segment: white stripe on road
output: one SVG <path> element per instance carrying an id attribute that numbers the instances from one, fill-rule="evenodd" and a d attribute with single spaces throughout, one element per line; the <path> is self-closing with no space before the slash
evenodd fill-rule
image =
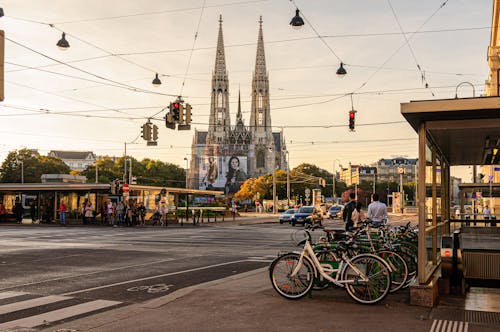
<path id="1" fill-rule="evenodd" d="M 0 293 L 0 299 L 5 299 L 13 297 L 15 297 L 28 294 L 30 293 L 21 292 L 7 291 L 8 292 L 4 292 Z"/>
<path id="2" fill-rule="evenodd" d="M 135 282 L 149 280 L 157 278 L 175 275 L 192 272 L 203 270 L 211 268 L 244 262 L 248 262 L 250 260 L 238 260 L 229 262 L 210 265 L 191 269 L 180 271 L 163 274 L 154 276 L 146 277 L 133 280 L 129 280 L 121 282 L 100 286 L 81 290 L 62 294 L 60 294 L 64 296 L 77 294 L 106 288 L 122 285 L 133 283 Z"/>
<path id="3" fill-rule="evenodd" d="M 468 332 L 468 322 L 459 321 L 437 320 L 433 320 L 432 327 L 431 325 L 430 332 Z"/>
<path id="4" fill-rule="evenodd" d="M 44 305 L 61 301 L 71 299 L 71 297 L 52 295 L 54 296 L 49 296 L 38 298 L 17 302 L 4 305 L 0 305 L 0 315 L 17 311 L 31 308 Z"/>
<path id="5" fill-rule="evenodd" d="M 96 301 L 89 302 L 68 307 L 33 316 L 12 321 L 0 324 L 0 330 L 3 330 L 15 327 L 31 328 L 45 324 L 69 318 L 75 316 L 91 312 L 113 306 L 123 302 L 100 300 L 94 300 Z"/>

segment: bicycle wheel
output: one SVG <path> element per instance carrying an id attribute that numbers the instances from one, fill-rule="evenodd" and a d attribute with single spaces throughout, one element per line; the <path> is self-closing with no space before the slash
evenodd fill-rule
<path id="1" fill-rule="evenodd" d="M 408 268 L 406 263 L 402 256 L 397 253 L 393 251 L 387 250 L 383 250 L 375 253 L 390 265 L 389 266 L 391 269 L 391 285 L 390 292 L 392 293 L 397 291 L 405 285 L 408 278 Z"/>
<path id="2" fill-rule="evenodd" d="M 302 264 L 297 274 L 292 277 L 291 274 L 297 266 L 300 259 L 300 255 L 295 253 L 288 253 L 279 257 L 272 262 L 270 268 L 270 277 L 273 288 L 282 296 L 288 299 L 298 299 L 304 297 L 312 288 L 314 280 L 314 269 L 311 263 L 308 259 L 303 259 Z"/>
<path id="3" fill-rule="evenodd" d="M 402 287 L 407 287 L 416 279 L 417 275 L 417 269 L 418 265 L 417 264 L 417 260 L 416 256 L 412 256 L 406 252 L 402 250 L 398 250 L 398 253 L 402 256 L 406 263 L 408 268 L 408 277 L 406 282 L 404 286 Z"/>
<path id="4" fill-rule="evenodd" d="M 342 280 L 347 281 L 345 284 L 345 288 L 350 297 L 358 303 L 367 304 L 374 304 L 379 302 L 385 298 L 389 292 L 391 286 L 390 269 L 386 262 L 377 256 L 370 254 L 361 254 L 351 259 L 350 263 L 358 269 L 363 275 L 354 270 L 348 263 L 342 272 Z M 362 280 L 364 276 L 368 280 Z"/>

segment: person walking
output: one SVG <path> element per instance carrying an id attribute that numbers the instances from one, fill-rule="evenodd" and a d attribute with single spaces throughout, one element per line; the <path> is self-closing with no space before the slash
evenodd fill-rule
<path id="1" fill-rule="evenodd" d="M 388 217 L 387 212 L 387 207 L 385 203 L 379 202 L 379 195 L 376 193 L 374 193 L 372 198 L 372 202 L 368 207 L 367 218 L 371 221 L 373 226 L 377 227 L 381 225 L 386 222 L 387 222 Z"/>
<path id="2" fill-rule="evenodd" d="M 33 224 L 34 223 L 36 222 L 36 211 L 35 202 L 33 201 L 31 201 L 30 206 L 30 216 Z"/>
<path id="3" fill-rule="evenodd" d="M 359 224 L 366 219 L 366 215 L 364 211 L 362 210 L 362 206 L 361 202 L 357 202 L 355 208 L 355 209 L 352 213 L 351 218 L 353 222 L 353 227 L 356 228 L 360 226 Z"/>
<path id="4" fill-rule="evenodd" d="M 86 224 L 91 224 L 93 220 L 94 214 L 92 204 L 89 200 L 85 205 L 84 219 Z"/>
<path id="5" fill-rule="evenodd" d="M 59 207 L 60 221 L 61 225 L 64 226 L 66 225 L 66 217 L 67 207 L 63 199 L 62 201 L 61 199 Z"/>
<path id="6" fill-rule="evenodd" d="M 120 201 L 117 206 L 116 209 L 117 216 L 118 222 L 118 226 L 122 226 L 123 225 L 124 217 L 124 211 L 125 207 L 122 201 Z"/>
<path id="7" fill-rule="evenodd" d="M 24 210 L 20 201 L 18 200 L 17 200 L 14 206 L 13 211 L 15 215 L 16 222 L 20 224 L 22 222 Z"/>
<path id="8" fill-rule="evenodd" d="M 234 200 L 232 201 L 231 210 L 233 221 L 234 221 L 236 216 L 237 210 L 237 205 L 235 201 Z"/>
<path id="9" fill-rule="evenodd" d="M 483 210 L 483 215 L 485 220 L 489 220 L 491 217 L 491 211 L 489 207 L 487 206 L 489 205 L 485 205 L 485 206 Z"/>
<path id="10" fill-rule="evenodd" d="M 145 226 L 145 221 L 146 209 L 143 203 L 144 202 L 140 202 L 139 206 L 137 210 L 138 210 L 138 215 L 140 219 L 140 226 Z"/>
<path id="11" fill-rule="evenodd" d="M 351 231 L 354 224 L 352 220 L 352 214 L 356 207 L 356 199 L 355 201 L 356 196 L 354 192 L 350 192 L 352 193 L 349 193 L 349 202 L 344 206 L 343 215 L 343 219 L 345 223 L 345 230 L 347 231 Z"/>

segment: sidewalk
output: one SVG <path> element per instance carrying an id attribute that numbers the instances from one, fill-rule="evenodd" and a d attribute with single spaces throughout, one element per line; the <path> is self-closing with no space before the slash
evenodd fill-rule
<path id="1" fill-rule="evenodd" d="M 50 332 L 59 330 L 98 331 L 224 331 L 305 331 L 430 331 L 432 325 L 438 320 L 461 321 L 464 316 L 464 310 L 458 306 L 431 309 L 409 305 L 409 290 L 390 295 L 381 303 L 374 306 L 357 304 L 350 299 L 342 288 L 331 288 L 313 293 L 311 298 L 306 297 L 295 301 L 282 298 L 272 288 L 266 268 L 256 270 L 186 288 L 145 303 L 132 305 L 48 328 L 41 331 Z M 488 331 L 496 331 L 499 326 L 469 323 L 468 332 Z"/>

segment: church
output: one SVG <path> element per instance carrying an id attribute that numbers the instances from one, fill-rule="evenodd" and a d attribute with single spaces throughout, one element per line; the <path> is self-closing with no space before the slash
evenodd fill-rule
<path id="1" fill-rule="evenodd" d="M 214 69 L 212 77 L 210 111 L 208 130 L 204 131 L 195 130 L 192 144 L 190 168 L 188 178 L 188 187 L 192 189 L 209 189 L 225 191 L 226 196 L 230 196 L 237 192 L 246 179 L 252 177 L 257 177 L 270 173 L 275 169 L 287 169 L 285 140 L 282 131 L 273 132 L 272 127 L 269 88 L 269 79 L 266 65 L 262 24 L 262 16 L 259 21 L 259 26 L 255 66 L 252 79 L 251 104 L 249 124 L 245 126 L 242 114 L 240 93 L 238 93 L 238 100 L 235 125 L 231 125 L 231 119 L 229 105 L 229 80 L 226 65 L 221 15 L 219 22 L 219 27 Z"/>

